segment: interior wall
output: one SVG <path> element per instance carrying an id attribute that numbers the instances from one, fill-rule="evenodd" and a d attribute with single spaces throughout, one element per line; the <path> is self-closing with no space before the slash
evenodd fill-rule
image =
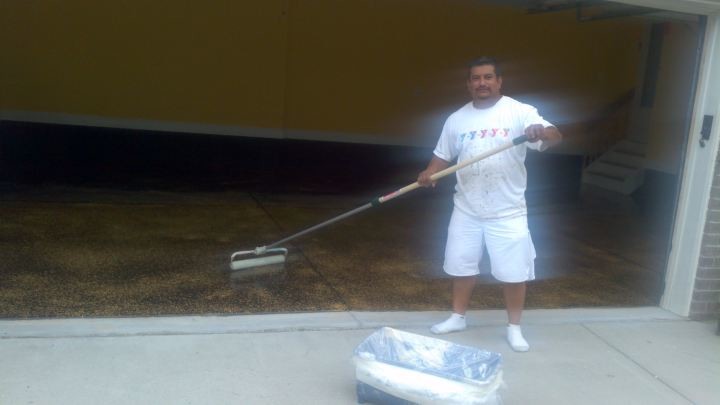
<path id="1" fill-rule="evenodd" d="M 282 123 L 285 71 L 285 17 L 281 0 L 245 1 L 217 0 L 207 3 L 189 0 L 167 1 L 120 1 L 100 2 L 89 0 L 59 1 L 0 1 L 0 52 L 4 61 L 0 65 L 0 109 L 90 115 L 107 117 L 268 127 L 280 127 Z"/>
<path id="2" fill-rule="evenodd" d="M 646 158 L 646 167 L 652 169 L 671 174 L 677 174 L 683 153 L 684 141 L 686 135 L 690 98 L 693 88 L 693 78 L 697 55 L 698 31 L 698 25 L 695 21 L 679 22 L 664 22 L 664 36 L 654 104 L 648 115 L 647 132 L 645 139 L 647 143 Z"/>
<path id="3" fill-rule="evenodd" d="M 505 93 L 538 106 L 545 117 L 561 125 L 584 121 L 634 88 L 644 22 L 629 18 L 577 24 L 573 11 L 532 15 L 519 8 L 486 5 L 474 0 L 313 0 L 216 1 L 205 3 L 187 0 L 148 2 L 133 1 L 102 3 L 85 0 L 66 2 L 39 0 L 31 2 L 0 2 L 0 110 L 99 116 L 127 119 L 282 129 L 288 131 L 329 132 L 339 141 L 353 134 L 371 135 L 396 144 L 433 144 L 446 115 L 467 101 L 464 85 L 466 61 L 479 54 L 493 54 L 505 62 Z"/>

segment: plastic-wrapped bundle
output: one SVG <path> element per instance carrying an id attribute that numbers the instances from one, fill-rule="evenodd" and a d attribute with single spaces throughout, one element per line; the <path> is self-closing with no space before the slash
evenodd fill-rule
<path id="1" fill-rule="evenodd" d="M 501 404 L 498 389 L 502 385 L 501 354 L 419 335 L 384 327 L 375 332 L 364 340 L 355 350 L 354 355 L 358 385 L 358 402 L 379 401 L 378 394 L 386 396 L 385 402 L 403 403 L 399 399 L 421 404 Z"/>

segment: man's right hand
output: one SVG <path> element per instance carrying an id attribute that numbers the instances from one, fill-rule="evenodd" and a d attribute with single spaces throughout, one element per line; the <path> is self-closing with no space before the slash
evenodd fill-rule
<path id="1" fill-rule="evenodd" d="M 417 182 L 420 186 L 425 187 L 435 187 L 437 181 L 431 179 L 431 176 L 436 173 L 445 169 L 450 166 L 450 163 L 434 155 L 427 168 L 419 174 Z"/>
<path id="2" fill-rule="evenodd" d="M 435 172 L 430 169 L 426 169 L 419 174 L 418 179 L 417 181 L 420 186 L 425 187 L 435 187 L 437 182 L 432 180 L 431 177 Z"/>

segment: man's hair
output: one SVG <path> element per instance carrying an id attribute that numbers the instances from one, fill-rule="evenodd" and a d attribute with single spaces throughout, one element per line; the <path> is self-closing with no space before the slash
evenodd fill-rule
<path id="1" fill-rule="evenodd" d="M 492 65 L 494 68 L 495 74 L 499 77 L 503 75 L 497 61 L 495 58 L 487 56 L 482 56 L 472 60 L 468 65 L 468 72 L 470 72 L 475 66 Z"/>

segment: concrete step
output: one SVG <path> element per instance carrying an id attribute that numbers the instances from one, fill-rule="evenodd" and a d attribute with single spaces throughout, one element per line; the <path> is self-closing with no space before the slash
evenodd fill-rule
<path id="1" fill-rule="evenodd" d="M 640 168 L 644 167 L 645 160 L 645 156 L 640 156 L 636 154 L 628 154 L 621 150 L 611 150 L 603 154 L 599 159 L 612 162 L 617 165 L 622 164 L 631 167 Z"/>
<path id="2" fill-rule="evenodd" d="M 623 140 L 597 159 L 583 171 L 583 183 L 592 185 L 620 193 L 626 195 L 630 194 L 643 184 L 644 179 L 645 143 L 628 140 Z"/>
<path id="3" fill-rule="evenodd" d="M 638 169 L 637 167 L 634 167 L 623 164 L 616 164 L 611 161 L 607 161 L 601 158 L 593 163 L 587 168 L 588 172 L 603 174 L 608 176 L 612 176 L 621 179 L 635 175 Z"/>
<path id="4" fill-rule="evenodd" d="M 593 185 L 608 190 L 617 192 L 624 195 L 629 195 L 642 185 L 644 176 L 641 175 L 628 177 L 621 177 L 598 172 L 595 172 L 586 170 L 583 174 L 583 183 Z"/>

